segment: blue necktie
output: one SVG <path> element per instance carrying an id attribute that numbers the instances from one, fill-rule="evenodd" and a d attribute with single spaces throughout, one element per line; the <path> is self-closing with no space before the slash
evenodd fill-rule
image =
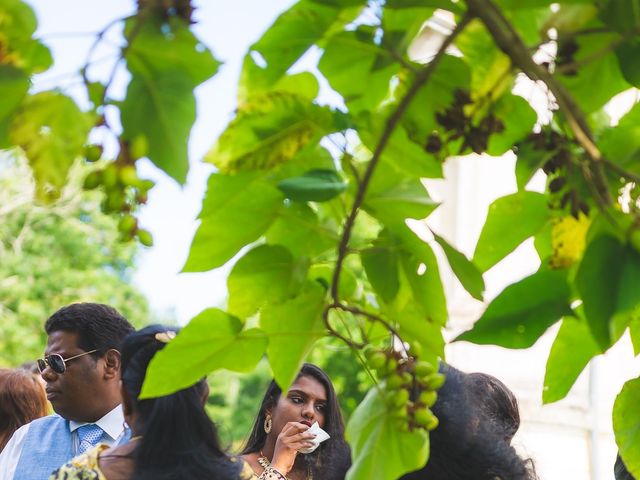
<path id="1" fill-rule="evenodd" d="M 78 453 L 83 453 L 90 448 L 96 445 L 102 437 L 104 432 L 98 425 L 92 424 L 88 424 L 77 428 L 79 445 L 78 449 Z"/>

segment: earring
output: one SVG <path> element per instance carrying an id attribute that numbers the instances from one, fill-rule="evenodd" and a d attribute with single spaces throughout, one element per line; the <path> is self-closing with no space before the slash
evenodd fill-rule
<path id="1" fill-rule="evenodd" d="M 269 434 L 271 432 L 272 428 L 272 419 L 271 415 L 267 414 L 264 423 L 264 430 L 266 434 Z"/>

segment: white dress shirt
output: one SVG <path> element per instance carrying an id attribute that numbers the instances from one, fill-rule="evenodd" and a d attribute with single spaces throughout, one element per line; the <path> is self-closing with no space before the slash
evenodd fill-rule
<path id="1" fill-rule="evenodd" d="M 13 435 L 0 454 L 0 480 L 12 480 L 20 458 L 25 438 L 29 430 L 30 424 L 26 424 L 15 431 Z M 113 445 L 121 438 L 124 433 L 124 418 L 121 405 L 119 405 L 94 423 L 101 427 L 105 434 L 100 442 L 109 445 Z M 78 440 L 77 429 L 89 422 L 82 422 L 70 421 L 69 426 L 73 441 L 75 453 L 78 454 Z"/>

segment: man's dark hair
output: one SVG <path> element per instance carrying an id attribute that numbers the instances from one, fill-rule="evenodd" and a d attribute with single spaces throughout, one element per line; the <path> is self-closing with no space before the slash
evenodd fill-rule
<path id="1" fill-rule="evenodd" d="M 102 355 L 110 349 L 120 349 L 121 344 L 125 337 L 136 329 L 115 309 L 107 305 L 95 303 L 76 303 L 63 307 L 56 312 L 45 322 L 45 330 L 48 335 L 55 331 L 73 332 L 78 334 L 78 347 L 86 351 L 97 350 L 96 356 Z"/>

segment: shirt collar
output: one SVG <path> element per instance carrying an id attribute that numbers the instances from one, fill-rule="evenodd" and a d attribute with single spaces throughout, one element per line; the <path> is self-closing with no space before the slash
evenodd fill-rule
<path id="1" fill-rule="evenodd" d="M 121 404 L 116 407 L 94 423 L 100 427 L 105 433 L 115 441 L 121 436 L 124 430 L 124 417 Z M 73 432 L 80 427 L 89 423 L 90 422 L 84 422 L 70 421 L 69 424 L 70 431 Z"/>

